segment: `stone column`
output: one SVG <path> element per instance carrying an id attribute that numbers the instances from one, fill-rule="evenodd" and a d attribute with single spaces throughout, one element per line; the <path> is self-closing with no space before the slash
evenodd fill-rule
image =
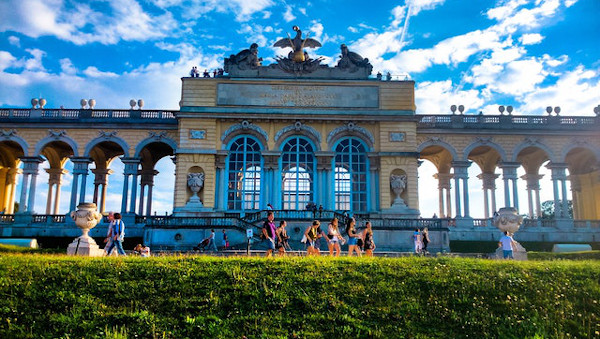
<path id="1" fill-rule="evenodd" d="M 432 176 L 438 180 L 439 202 L 439 218 L 449 218 L 452 216 L 451 199 L 451 180 L 455 175 L 448 173 L 437 173 Z M 443 200 L 445 196 L 445 201 Z"/>
<path id="2" fill-rule="evenodd" d="M 539 199 L 539 192 L 540 188 L 539 181 L 543 176 L 538 174 L 532 174 L 528 173 L 520 177 L 527 182 L 528 200 L 529 213 L 530 219 L 540 215 L 541 211 L 540 212 Z M 536 197 L 535 202 L 533 196 L 536 192 Z"/>
<path id="3" fill-rule="evenodd" d="M 278 202 L 282 198 L 277 196 L 277 190 L 275 186 L 277 169 L 278 169 L 279 165 L 278 163 L 281 152 L 277 151 L 263 151 L 262 154 L 264 161 L 264 168 L 265 178 L 260 181 L 264 181 L 264 185 L 265 189 L 261 193 L 261 198 L 265 205 L 260 207 L 266 208 L 267 204 L 271 203 L 274 207 L 278 206 Z M 315 184 L 316 178 L 312 178 L 313 180 L 313 194 L 316 194 L 318 187 L 318 183 Z"/>
<path id="4" fill-rule="evenodd" d="M 135 158 L 123 158 L 121 159 L 125 166 L 124 171 L 124 178 L 123 193 L 121 209 L 122 209 L 122 213 L 129 213 L 127 212 L 135 213 L 135 209 L 137 190 L 137 183 L 138 167 L 141 159 Z M 131 192 L 130 194 L 129 190 L 129 180 L 131 176 L 132 178 Z M 129 209 L 127 208 L 128 196 L 131 194 Z"/>
<path id="5" fill-rule="evenodd" d="M 36 180 L 37 178 L 39 164 L 44 160 L 39 157 L 23 157 L 19 159 L 23 162 L 23 184 L 21 194 L 20 211 L 24 212 L 33 213 L 35 201 Z M 29 192 L 27 197 L 27 191 Z"/>
<path id="6" fill-rule="evenodd" d="M 143 170 L 139 173 L 141 173 L 141 177 L 140 186 L 141 186 L 139 207 L 138 210 L 140 215 L 144 215 L 144 198 L 145 188 L 148 188 L 147 192 L 146 211 L 146 215 L 151 215 L 152 188 L 154 180 L 154 178 L 159 172 L 153 169 L 148 170 Z"/>
<path id="7" fill-rule="evenodd" d="M 49 174 L 48 187 L 48 192 L 46 208 L 46 214 L 58 214 L 58 209 L 60 201 L 60 191 L 62 176 L 66 171 L 62 168 L 49 168 L 44 170 Z M 53 187 L 56 187 L 56 189 L 53 197 Z M 52 209 L 52 203 L 54 200 L 54 209 Z"/>
<path id="8" fill-rule="evenodd" d="M 7 214 L 14 214 L 14 210 L 17 179 L 18 174 L 21 174 L 22 170 L 18 168 L 9 168 L 6 179 L 7 181 L 7 188 L 6 194 L 7 198 L 5 200 L 6 204 L 4 207 Z"/>
<path id="9" fill-rule="evenodd" d="M 566 199 L 566 183 L 564 182 L 566 179 L 566 172 L 567 164 L 561 163 L 554 163 L 550 162 L 546 167 L 551 169 L 551 178 L 553 182 L 554 200 L 554 206 L 555 218 L 566 218 L 568 215 L 568 207 Z M 563 190 L 562 195 L 563 201 L 561 201 L 561 197 L 559 194 L 559 184 L 561 184 L 560 186 Z"/>
<path id="10" fill-rule="evenodd" d="M 369 171 L 371 184 L 370 186 L 376 188 L 373 190 L 369 190 L 370 198 L 371 211 L 379 211 L 380 209 L 378 204 L 379 190 L 378 180 L 380 171 L 380 158 L 378 154 L 374 153 L 373 154 L 369 153 L 368 155 L 369 161 Z"/>
<path id="11" fill-rule="evenodd" d="M 457 217 L 461 217 L 460 210 L 460 203 L 459 184 L 459 180 L 462 180 L 463 186 L 462 188 L 463 192 L 462 192 L 464 208 L 464 214 L 462 214 L 463 217 L 468 218 L 470 217 L 469 209 L 468 186 L 468 169 L 471 164 L 471 161 L 453 161 L 452 165 L 454 169 L 455 185 L 456 194 L 457 202 Z"/>
<path id="12" fill-rule="evenodd" d="M 578 175 L 570 175 L 568 178 L 571 184 L 572 197 L 573 211 L 573 219 L 580 219 L 583 214 L 582 207 L 579 203 L 581 191 L 582 191 L 580 176 Z"/>
<path id="13" fill-rule="evenodd" d="M 6 207 L 7 191 L 9 187 L 9 186 L 7 178 L 7 173 L 9 169 L 6 167 L 2 167 L 4 168 L 0 168 L 0 212 L 4 213 L 8 213 L 6 211 Z"/>
<path id="14" fill-rule="evenodd" d="M 502 167 L 505 192 L 505 207 L 514 207 L 518 212 L 517 183 L 516 184 L 517 177 L 517 168 L 521 166 L 521 163 L 507 162 L 502 162 L 499 166 L 501 169 Z M 512 186 L 512 190 L 513 200 L 511 205 L 510 192 L 510 186 Z M 513 185 L 509 185 L 510 182 Z"/>
<path id="15" fill-rule="evenodd" d="M 217 170 L 218 177 L 217 179 L 219 184 L 215 192 L 216 210 L 222 211 L 226 211 L 226 201 L 228 188 L 227 183 L 227 176 L 226 165 L 227 151 L 219 150 L 215 157 L 215 166 Z"/>
<path id="16" fill-rule="evenodd" d="M 94 181 L 95 188 L 94 197 L 94 203 L 97 204 L 100 213 L 103 213 L 105 210 L 105 206 L 106 196 L 108 181 L 108 176 L 114 172 L 110 169 L 102 168 L 98 168 L 91 171 L 95 174 Z M 101 186 L 101 191 L 99 190 Z M 100 203 L 97 201 L 100 200 Z"/>
<path id="17" fill-rule="evenodd" d="M 320 191 L 322 196 L 320 204 L 322 204 L 325 210 L 335 210 L 334 188 L 333 183 L 332 160 L 334 156 L 334 152 L 318 152 L 314 155 L 317 157 L 317 167 L 321 174 L 321 185 L 322 187 Z M 371 172 L 379 170 L 379 157 L 373 154 L 373 159 L 370 163 L 370 168 Z"/>
<path id="18" fill-rule="evenodd" d="M 499 175 L 492 173 L 482 173 L 476 176 L 482 181 L 482 188 L 484 196 L 484 218 L 486 219 L 490 218 L 490 202 L 489 195 L 491 195 L 493 204 L 492 209 L 495 212 L 495 200 L 494 196 L 495 184 L 495 180 Z"/>

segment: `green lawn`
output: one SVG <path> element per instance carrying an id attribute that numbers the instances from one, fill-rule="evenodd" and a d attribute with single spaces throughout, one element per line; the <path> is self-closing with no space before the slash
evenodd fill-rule
<path id="1" fill-rule="evenodd" d="M 600 261 L 535 261 L 523 262 L 449 258 L 341 258 L 286 258 L 282 259 L 197 257 L 111 258 L 92 259 L 40 254 L 0 254 L 0 338 L 107 338 L 213 338 L 284 338 L 296 336 L 300 338 L 457 338 L 600 337 Z"/>

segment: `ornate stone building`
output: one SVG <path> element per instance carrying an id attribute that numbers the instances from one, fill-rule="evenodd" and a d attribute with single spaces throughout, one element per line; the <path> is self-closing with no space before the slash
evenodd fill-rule
<path id="1" fill-rule="evenodd" d="M 499 233 L 489 222 L 492 212 L 504 206 L 516 207 L 529 216 L 519 237 L 532 241 L 600 242 L 600 171 L 599 117 L 561 117 L 558 112 L 537 116 L 513 116 L 511 108 L 497 116 L 463 114 L 461 107 L 450 115 L 416 114 L 413 81 L 394 81 L 368 77 L 372 68 L 368 61 L 342 46 L 342 57 L 336 67 L 323 66 L 290 40 L 291 55 L 265 67 L 255 45 L 225 60 L 225 74 L 214 78 L 183 77 L 180 111 L 121 110 L 97 110 L 83 105 L 81 109 L 0 109 L 0 209 L 4 210 L 0 225 L 3 237 L 32 236 L 70 236 L 77 233 L 68 217 L 57 212 L 65 160 L 70 159 L 74 163 L 72 189 L 70 193 L 70 209 L 84 200 L 87 180 L 94 180 L 93 199 L 104 212 L 110 163 L 118 156 L 125 165 L 121 209 L 129 226 L 129 236 L 141 237 L 155 247 L 190 248 L 212 227 L 233 229 L 233 238 L 243 243 L 245 229 L 258 226 L 269 203 L 279 213 L 278 217 L 302 224 L 316 216 L 324 219 L 349 213 L 373 223 L 379 248 L 408 249 L 411 228 L 431 227 L 434 249 L 449 250 L 449 240 L 494 240 Z M 174 194 L 173 216 L 152 216 L 152 191 L 157 161 L 171 155 L 176 163 Z M 430 161 L 436 166 L 438 185 L 439 219 L 419 219 L 418 172 L 421 161 Z M 539 169 L 544 163 L 551 170 L 556 211 L 554 220 L 541 220 Z M 485 219 L 473 219 L 470 212 L 468 168 L 474 164 L 481 170 L 477 178 L 483 181 Z M 36 196 L 36 177 L 41 169 L 49 172 L 47 208 L 45 212 L 32 210 Z M 528 201 L 518 201 L 517 180 L 527 181 Z M 573 195 L 573 220 L 569 217 L 567 203 L 567 180 Z M 504 185 L 504 197 L 496 197 L 496 186 Z M 323 212 L 306 211 L 313 206 L 323 206 Z M 524 167 L 526 175 L 517 178 L 518 167 Z M 49 168 L 38 168 L 43 159 L 48 160 Z M 14 213 L 14 201 L 19 202 L 19 213 Z M 16 186 L 21 184 L 21 195 L 15 196 Z M 103 227 L 97 227 L 95 235 L 102 235 Z M 302 237 L 297 229 L 292 236 Z"/>

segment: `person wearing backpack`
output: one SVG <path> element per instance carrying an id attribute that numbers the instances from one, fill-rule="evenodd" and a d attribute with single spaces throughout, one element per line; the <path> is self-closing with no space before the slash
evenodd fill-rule
<path id="1" fill-rule="evenodd" d="M 264 222 L 262 230 L 262 236 L 267 242 L 267 246 L 266 257 L 270 257 L 275 249 L 276 239 L 277 239 L 275 223 L 274 222 L 274 215 L 272 211 L 269 211 L 267 217 L 267 221 Z"/>
<path id="2" fill-rule="evenodd" d="M 119 255 L 126 255 L 126 254 L 123 248 L 122 243 L 124 240 L 125 230 L 125 226 L 122 220 L 122 217 L 120 213 L 114 213 L 114 222 L 111 227 L 110 236 L 112 238 L 112 242 L 109 247 L 107 251 L 107 255 L 111 254 L 113 249 L 116 247 Z"/>

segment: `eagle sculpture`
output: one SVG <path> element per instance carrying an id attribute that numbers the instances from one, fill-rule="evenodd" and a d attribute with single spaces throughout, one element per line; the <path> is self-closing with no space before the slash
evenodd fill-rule
<path id="1" fill-rule="evenodd" d="M 302 33 L 298 26 L 293 26 L 292 30 L 296 31 L 296 36 L 292 39 L 288 33 L 288 38 L 284 38 L 277 41 L 273 46 L 276 47 L 286 48 L 288 47 L 292 48 L 292 52 L 289 53 L 288 58 L 292 60 L 297 63 L 301 63 L 308 60 L 308 55 L 304 52 L 303 48 L 317 48 L 322 46 L 320 42 L 307 36 L 305 39 L 302 39 Z"/>

